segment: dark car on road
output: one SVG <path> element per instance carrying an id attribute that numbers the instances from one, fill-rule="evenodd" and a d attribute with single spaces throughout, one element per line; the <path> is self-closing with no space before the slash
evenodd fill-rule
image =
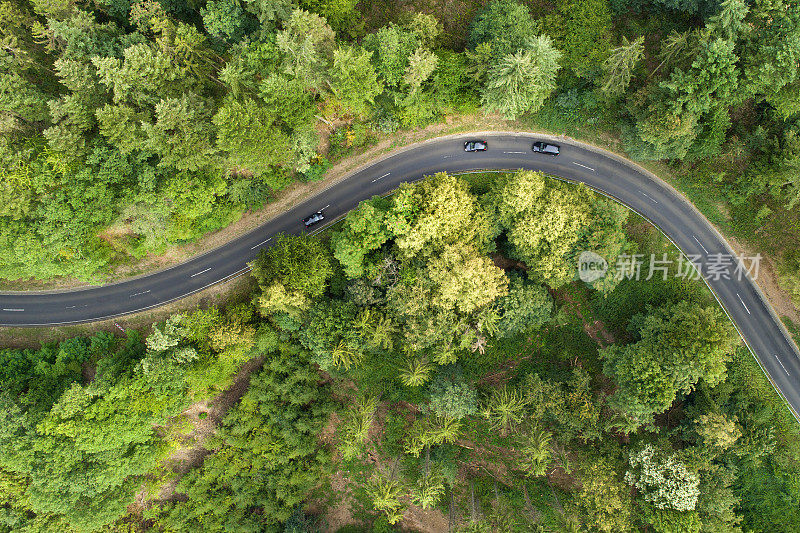
<path id="1" fill-rule="evenodd" d="M 464 147 L 465 152 L 469 152 L 486 151 L 487 149 L 487 145 L 486 141 L 476 140 L 470 141 L 465 142 Z"/>
<path id="2" fill-rule="evenodd" d="M 319 211 L 303 219 L 303 222 L 306 228 L 314 225 L 324 220 L 324 215 L 322 211 Z"/>
<path id="3" fill-rule="evenodd" d="M 557 156 L 560 152 L 560 148 L 558 145 L 546 143 L 547 142 L 538 141 L 533 143 L 532 148 L 533 152 L 541 153 L 553 156 Z"/>

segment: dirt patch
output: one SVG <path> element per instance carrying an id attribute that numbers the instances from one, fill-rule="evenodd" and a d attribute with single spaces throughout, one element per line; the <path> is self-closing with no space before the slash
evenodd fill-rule
<path id="1" fill-rule="evenodd" d="M 353 481 L 344 473 L 340 471 L 336 471 L 330 477 L 331 496 L 336 499 L 336 504 L 327 506 L 323 513 L 327 533 L 335 533 L 337 530 L 346 525 L 357 523 L 353 515 L 353 508 L 354 498 L 352 494 L 352 489 Z M 313 504 L 309 506 L 309 511 L 314 512 L 318 504 Z"/>
<path id="2" fill-rule="evenodd" d="M 81 366 L 82 381 L 84 385 L 88 385 L 94 381 L 96 374 L 96 365 L 92 364 L 88 362 L 84 362 Z"/>
<path id="3" fill-rule="evenodd" d="M 481 471 L 487 473 L 498 481 L 508 485 L 509 483 L 509 466 L 505 462 L 517 456 L 517 451 L 511 448 L 507 448 L 486 444 L 480 444 L 464 439 L 457 439 L 456 444 L 461 447 L 471 451 L 471 456 L 468 462 L 462 464 L 462 467 L 474 473 Z"/>
<path id="4" fill-rule="evenodd" d="M 411 504 L 408 507 L 400 524 L 401 529 L 405 531 L 412 531 L 422 533 L 442 533 L 448 531 L 450 526 L 448 518 L 438 509 L 432 509 L 424 510 L 415 505 Z"/>

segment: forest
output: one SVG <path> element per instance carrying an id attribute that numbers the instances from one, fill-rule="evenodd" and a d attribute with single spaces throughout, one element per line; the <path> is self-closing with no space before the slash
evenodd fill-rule
<path id="1" fill-rule="evenodd" d="M 2 0 L 0 14 L 0 279 L 95 280 L 122 264 L 130 264 L 233 223 L 246 211 L 260 208 L 293 183 L 317 180 L 340 155 L 403 128 L 420 128 L 448 117 L 482 113 L 525 126 L 540 112 L 553 109 L 564 120 L 595 126 L 622 140 L 624 151 L 637 160 L 666 160 L 735 213 L 734 225 L 745 234 L 781 215 L 796 220 L 794 207 L 800 194 L 796 111 L 800 110 L 800 16 L 796 2 L 777 0 L 656 0 L 605 0 L 408 2 L 340 0 L 275 0 L 141 1 Z M 788 290 L 800 288 L 800 262 L 790 248 L 775 250 Z M 794 223 L 769 230 L 783 233 L 770 242 L 798 242 Z"/>
<path id="2" fill-rule="evenodd" d="M 368 201 L 317 236 L 282 236 L 252 263 L 255 292 L 220 305 L 187 309 L 151 326 L 112 333 L 100 331 L 26 348 L 0 348 L 0 532 L 276 532 L 499 531 L 794 532 L 800 523 L 800 429 L 704 284 L 676 274 L 636 280 L 615 269 L 590 284 L 578 280 L 575 258 L 586 249 L 608 257 L 631 253 L 679 255 L 656 229 L 607 198 L 532 171 L 499 174 L 435 175 Z M 662 171 L 719 227 L 772 258 L 783 286 L 800 304 L 800 76 L 800 4 L 787 0 L 404 0 L 100 0 L 0 0 L 0 280 L 22 286 L 30 280 L 98 281 L 126 266 L 227 227 L 298 184 L 322 180 L 332 164 L 385 138 L 463 117 L 485 116 L 506 128 L 567 133 L 583 130 L 618 142 L 619 152 Z"/>
<path id="3" fill-rule="evenodd" d="M 252 263 L 257 292 L 243 301 L 176 314 L 142 333 L 130 329 L 124 338 L 101 333 L 28 349 L 0 350 L 0 531 L 461 531 L 599 531 L 716 532 L 795 531 L 800 519 L 800 429 L 701 281 L 675 273 L 638 280 L 617 271 L 589 284 L 577 279 L 573 262 L 582 249 L 678 254 L 659 232 L 621 206 L 582 187 L 558 182 L 535 171 L 502 174 L 436 175 L 365 202 L 320 236 L 283 236 Z M 210 434 L 197 430 L 209 419 L 216 425 Z"/>

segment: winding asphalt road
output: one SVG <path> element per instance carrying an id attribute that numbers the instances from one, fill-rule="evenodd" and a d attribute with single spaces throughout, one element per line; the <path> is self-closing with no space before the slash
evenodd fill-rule
<path id="1" fill-rule="evenodd" d="M 0 293 L 0 326 L 47 326 L 86 322 L 115 317 L 159 306 L 247 272 L 247 263 L 280 232 L 296 234 L 306 231 L 300 221 L 311 212 L 324 209 L 327 223 L 345 214 L 362 200 L 391 191 L 401 184 L 439 171 L 460 172 L 485 169 L 525 169 L 538 170 L 569 181 L 581 182 L 638 212 L 662 230 L 687 256 L 698 255 L 700 263 L 707 263 L 715 253 L 734 255 L 729 246 L 702 214 L 672 188 L 645 170 L 613 154 L 571 140 L 524 133 L 484 133 L 443 137 L 415 145 L 363 166 L 333 186 L 238 239 L 189 261 L 153 274 L 110 285 L 68 291 Z M 755 283 L 748 278 L 740 279 L 705 279 L 777 390 L 781 393 L 796 417 L 800 418 L 800 356 L 796 347 Z M 554 157 L 532 153 L 532 140 L 549 140 L 561 145 L 561 155 Z M 487 139 L 489 149 L 482 153 L 464 153 L 463 141 L 471 138 Z"/>

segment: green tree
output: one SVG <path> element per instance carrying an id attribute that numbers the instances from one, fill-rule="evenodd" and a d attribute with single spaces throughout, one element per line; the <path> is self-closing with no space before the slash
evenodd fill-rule
<path id="1" fill-rule="evenodd" d="M 229 412 L 217 434 L 208 444 L 213 452 L 204 461 L 202 467 L 191 471 L 181 479 L 177 487 L 178 493 L 187 496 L 154 511 L 157 526 L 175 530 L 223 530 L 227 528 L 244 528 L 252 530 L 272 530 L 290 517 L 324 475 L 325 453 L 316 445 L 316 435 L 321 430 L 330 411 L 325 388 L 318 383 L 318 375 L 309 364 L 308 353 L 295 347 L 281 344 L 280 351 L 269 355 L 262 370 L 251 378 L 250 387 L 238 405 Z"/>
<path id="2" fill-rule="evenodd" d="M 488 246 L 489 227 L 486 218 L 469 191 L 467 184 L 458 178 L 441 172 L 417 184 L 403 185 L 391 199 L 391 206 L 385 220 L 390 231 L 395 237 L 395 243 L 403 258 L 409 258 L 414 256 L 429 257 L 440 252 L 448 244 L 475 244 L 479 250 L 485 250 Z"/>
<path id="3" fill-rule="evenodd" d="M 497 300 L 498 306 L 502 311 L 502 315 L 498 323 L 498 335 L 503 336 L 510 336 L 523 331 L 539 328 L 549 321 L 553 307 L 552 298 L 545 287 L 524 281 L 520 276 L 511 276 L 508 294 Z"/>
<path id="4" fill-rule="evenodd" d="M 264 28 L 271 29 L 276 23 L 288 20 L 292 14 L 293 4 L 290 0 L 244 0 L 244 8 L 255 15 Z"/>
<path id="5" fill-rule="evenodd" d="M 240 100 L 228 98 L 219 108 L 212 121 L 218 130 L 217 147 L 226 152 L 230 165 L 238 170 L 247 171 L 261 177 L 274 189 L 281 189 L 287 184 L 279 172 L 273 172 L 274 168 L 288 166 L 292 163 L 293 147 L 290 138 L 275 124 L 276 118 L 274 111 L 261 104 L 255 99 L 247 98 Z"/>
<path id="6" fill-rule="evenodd" d="M 244 10 L 237 0 L 208 0 L 200 12 L 203 18 L 203 22 L 209 33 L 214 36 L 232 42 L 239 42 L 254 26 L 254 18 Z"/>
<path id="7" fill-rule="evenodd" d="M 555 77 L 560 67 L 558 61 L 562 54 L 553 47 L 549 37 L 540 36 L 529 42 L 525 50 L 502 57 L 490 68 L 486 86 L 482 94 L 482 101 L 487 110 L 500 113 L 511 120 L 527 112 L 534 112 L 541 108 L 545 100 L 555 88 Z"/>
<path id="8" fill-rule="evenodd" d="M 445 380 L 439 377 L 431 384 L 430 391 L 430 402 L 429 406 L 432 412 L 438 416 L 458 420 L 478 413 L 478 402 L 477 393 L 474 388 L 465 382 Z"/>
<path id="9" fill-rule="evenodd" d="M 639 37 L 631 42 L 624 36 L 620 45 L 612 50 L 610 55 L 606 60 L 604 64 L 604 75 L 600 87 L 601 92 L 612 97 L 622 95 L 627 89 L 630 83 L 634 71 L 642 58 L 644 54 L 644 37 Z"/>
<path id="10" fill-rule="evenodd" d="M 616 256 L 625 245 L 623 227 L 627 214 L 620 206 L 594 197 L 585 188 L 549 182 L 540 172 L 520 171 L 502 177 L 494 182 L 486 200 L 501 230 L 505 230 L 509 245 L 508 254 L 525 262 L 529 266 L 528 275 L 531 279 L 557 287 L 575 278 L 578 255 L 585 250 L 594 250 L 610 259 Z M 608 287 L 597 286 L 607 291 L 614 287 L 612 282 Z"/>
<path id="11" fill-rule="evenodd" d="M 13 55 L 6 50 L 0 50 L 0 112 L 5 115 L 9 115 L 28 122 L 47 120 L 49 116 L 48 107 L 48 96 L 27 77 L 30 69 L 27 65 L 20 64 Z"/>
<path id="12" fill-rule="evenodd" d="M 406 366 L 401 368 L 399 376 L 404 385 L 411 387 L 418 387 L 423 385 L 430 379 L 431 365 L 423 359 L 418 358 L 408 359 Z"/>
<path id="13" fill-rule="evenodd" d="M 412 31 L 406 30 L 390 22 L 388 26 L 381 27 L 377 32 L 367 35 L 363 41 L 364 48 L 372 52 L 372 59 L 376 71 L 387 88 L 394 90 L 401 90 L 409 64 L 409 60 L 420 46 L 419 37 Z"/>
<path id="14" fill-rule="evenodd" d="M 492 0 L 478 13 L 470 25 L 468 45 L 473 50 L 483 43 L 487 43 L 490 56 L 495 60 L 515 53 L 528 46 L 528 42 L 536 37 L 538 30 L 538 25 L 536 21 L 531 15 L 529 10 L 524 4 L 510 0 Z"/>
<path id="15" fill-rule="evenodd" d="M 741 429 L 738 427 L 736 418 L 731 420 L 721 413 L 708 413 L 699 416 L 695 421 L 696 431 L 706 445 L 721 450 L 726 450 L 735 444 L 742 434 Z"/>
<path id="16" fill-rule="evenodd" d="M 411 498 L 414 503 L 424 509 L 430 509 L 435 508 L 445 494 L 446 490 L 444 477 L 437 469 L 432 471 L 426 471 L 418 481 L 416 486 L 412 487 L 411 492 Z"/>
<path id="17" fill-rule="evenodd" d="M 169 166 L 182 170 L 194 171 L 211 166 L 216 158 L 216 152 L 213 142 L 215 128 L 211 121 L 212 111 L 211 103 L 196 95 L 189 93 L 178 99 L 165 99 L 155 105 L 155 124 L 143 124 L 145 134 L 147 135 L 146 146 L 150 152 L 160 155 L 159 165 Z"/>
<path id="18" fill-rule="evenodd" d="M 664 454 L 649 444 L 643 447 L 640 451 L 632 453 L 629 458 L 629 468 L 625 474 L 625 481 L 636 488 L 641 494 L 644 500 L 650 503 L 658 509 L 672 509 L 678 511 L 691 511 L 695 509 L 699 493 L 699 477 L 694 473 L 688 470 L 685 464 L 680 461 L 676 454 Z"/>
<path id="19" fill-rule="evenodd" d="M 612 465 L 605 459 L 596 460 L 582 473 L 582 488 L 578 496 L 578 500 L 585 522 L 590 528 L 609 533 L 633 530 L 632 517 L 632 507 L 629 492 L 618 476 Z"/>
<path id="20" fill-rule="evenodd" d="M 482 411 L 483 417 L 490 421 L 493 428 L 500 430 L 501 436 L 505 436 L 512 429 L 523 420 L 527 403 L 527 399 L 515 389 L 504 386 L 500 389 L 494 390 L 489 397 Z"/>
<path id="21" fill-rule="evenodd" d="M 315 14 L 296 8 L 285 25 L 285 29 L 277 34 L 276 43 L 284 58 L 282 67 L 285 73 L 301 82 L 305 88 L 317 91 L 322 89 L 326 71 L 334 50 L 334 33 L 323 18 Z"/>
<path id="22" fill-rule="evenodd" d="M 306 235 L 296 236 L 282 234 L 275 238 L 274 242 L 268 250 L 261 252 L 256 260 L 252 264 L 252 272 L 261 287 L 268 287 L 275 282 L 282 284 L 288 292 L 296 291 L 312 298 L 320 296 L 324 293 L 328 280 L 333 274 L 330 254 L 320 239 L 315 237 Z"/>
<path id="23" fill-rule="evenodd" d="M 750 8 L 744 0 L 725 0 L 720 3 L 719 13 L 709 18 L 708 27 L 712 28 L 721 33 L 724 38 L 731 41 L 736 39 L 744 28 L 744 20 L 749 12 Z"/>
<path id="24" fill-rule="evenodd" d="M 402 487 L 397 480 L 388 478 L 384 475 L 379 473 L 371 477 L 368 482 L 366 487 L 367 495 L 371 498 L 373 506 L 376 510 L 385 514 L 389 524 L 394 524 L 402 520 L 405 510 L 405 506 L 400 499 L 402 491 Z"/>
<path id="25" fill-rule="evenodd" d="M 364 451 L 365 445 L 375 418 L 375 414 L 378 404 L 378 399 L 374 397 L 365 396 L 358 399 L 357 403 L 349 408 L 343 416 L 344 419 L 338 431 L 338 446 L 344 460 L 349 460 L 361 455 Z"/>
<path id="26" fill-rule="evenodd" d="M 369 111 L 376 98 L 383 90 L 383 86 L 378 78 L 371 61 L 373 53 L 353 46 L 341 46 L 334 50 L 332 64 L 328 72 L 330 89 L 333 95 L 332 100 L 335 106 L 339 107 L 344 111 L 360 116 L 365 116 Z"/>
<path id="27" fill-rule="evenodd" d="M 579 77 L 590 78 L 595 77 L 608 56 L 611 47 L 610 38 L 613 29 L 611 8 L 606 0 L 567 0 L 558 4 L 558 14 L 552 18 L 544 28 L 554 39 L 558 47 L 563 53 L 562 66 L 571 70 Z"/>
<path id="28" fill-rule="evenodd" d="M 366 255 L 384 245 L 392 236 L 386 222 L 386 215 L 389 205 L 387 201 L 378 196 L 369 200 L 362 201 L 356 209 L 348 213 L 340 229 L 331 236 L 331 246 L 333 254 L 343 267 L 346 275 L 351 278 L 358 278 L 364 275 Z"/>
<path id="29" fill-rule="evenodd" d="M 432 282 L 433 290 L 430 303 L 445 310 L 451 310 L 461 314 L 469 314 L 507 294 L 508 290 L 508 279 L 501 268 L 496 267 L 491 259 L 482 255 L 476 248 L 466 245 L 449 245 L 444 248 L 439 256 L 431 258 L 428 264 L 426 273 Z"/>
<path id="30" fill-rule="evenodd" d="M 552 461 L 552 452 L 550 447 L 552 439 L 552 434 L 544 430 L 538 428 L 534 428 L 529 432 L 524 433 L 519 437 L 517 446 L 521 455 L 518 460 L 518 468 L 528 476 L 535 477 L 539 477 L 545 475 L 548 467 Z"/>
<path id="31" fill-rule="evenodd" d="M 747 14 L 744 20 L 745 28 L 750 28 L 743 37 L 742 50 L 740 54 L 745 87 L 748 94 L 763 94 L 782 116 L 786 117 L 796 112 L 800 98 L 798 98 L 797 83 L 799 73 L 800 45 L 798 38 L 800 34 L 800 20 L 793 9 L 784 1 L 777 2 L 756 2 Z M 739 6 L 736 16 L 732 18 L 735 21 L 741 11 Z M 737 2 L 731 2 L 731 10 Z"/>
<path id="32" fill-rule="evenodd" d="M 54 63 L 61 83 L 69 89 L 68 94 L 49 102 L 51 120 L 54 125 L 43 132 L 48 141 L 48 145 L 54 150 L 63 153 L 66 157 L 76 160 L 81 159 L 87 155 L 89 150 L 88 144 L 89 134 L 96 126 L 95 109 L 102 106 L 106 99 L 106 93 L 100 84 L 93 66 L 87 62 L 60 58 Z"/>
<path id="33" fill-rule="evenodd" d="M 726 373 L 726 363 L 737 340 L 725 316 L 717 309 L 683 301 L 678 303 L 653 310 L 646 315 L 638 315 L 634 322 L 640 341 L 624 346 L 614 345 L 601 350 L 601 356 L 604 360 L 604 372 L 615 379 L 619 387 L 612 401 L 623 410 L 640 419 L 665 410 L 670 406 L 679 392 L 690 393 L 700 378 L 711 385 L 724 381 Z"/>

